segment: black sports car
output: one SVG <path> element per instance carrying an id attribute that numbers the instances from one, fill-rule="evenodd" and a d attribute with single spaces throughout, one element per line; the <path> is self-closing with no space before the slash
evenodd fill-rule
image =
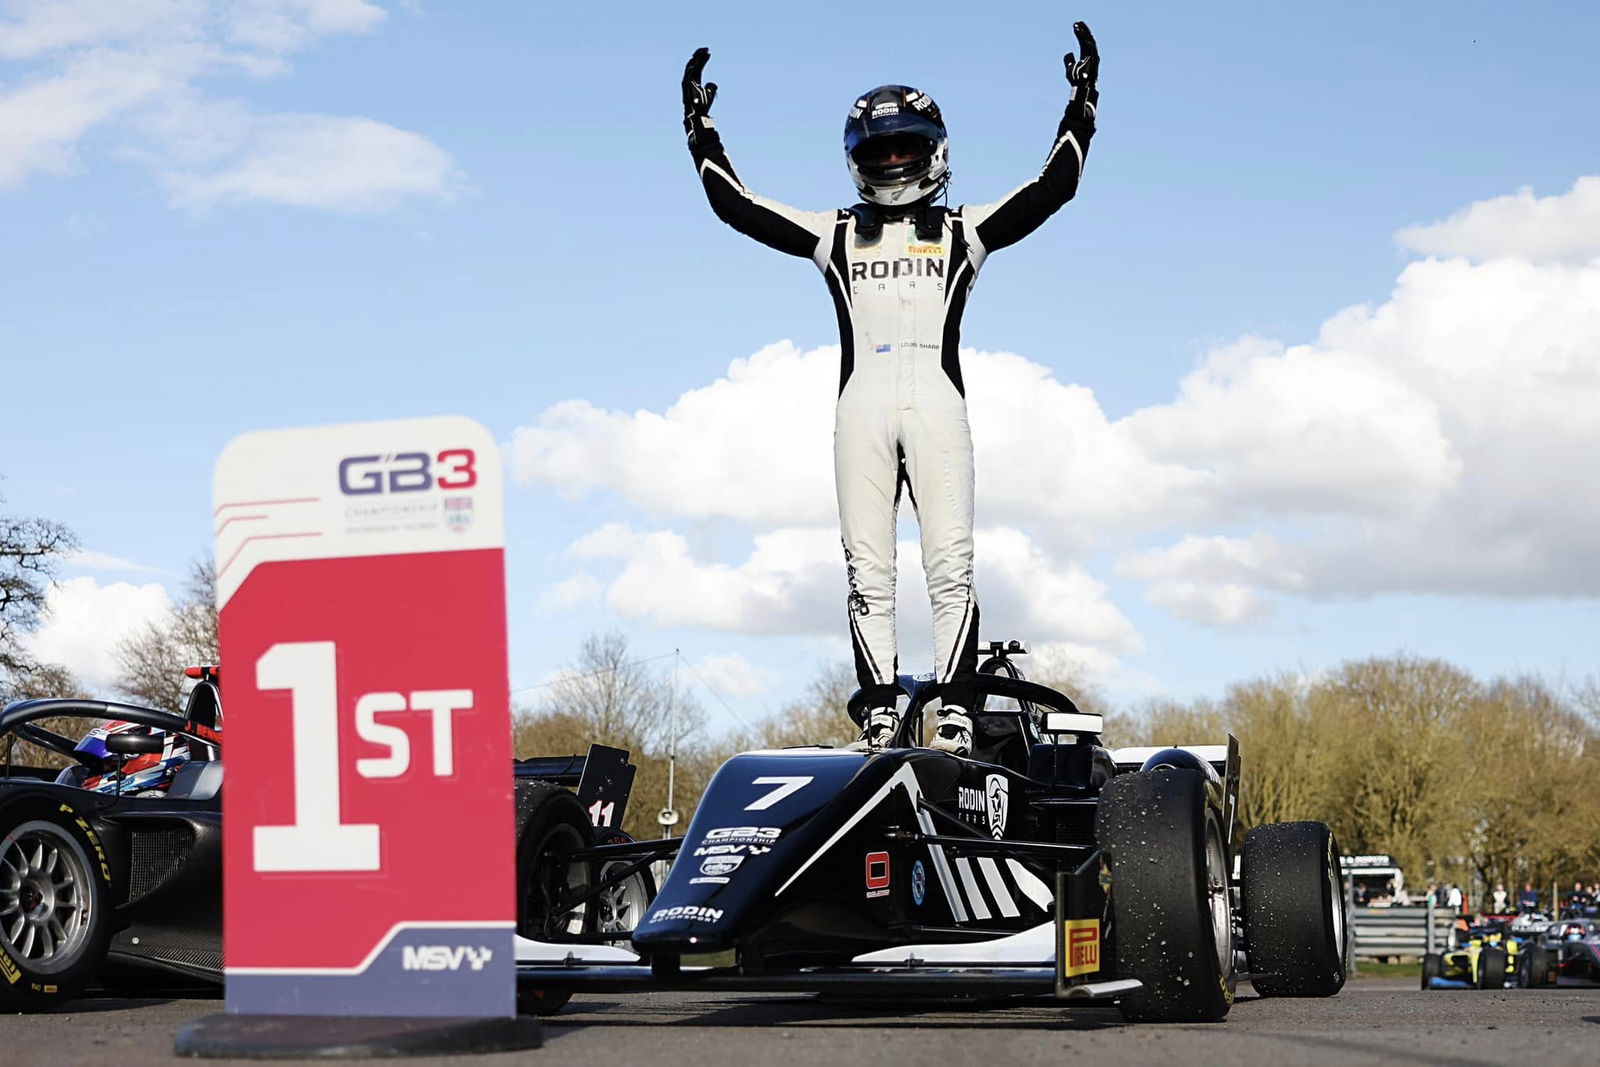
<path id="1" fill-rule="evenodd" d="M 152 976 L 170 981 L 216 980 L 221 970 L 220 734 L 215 676 L 206 668 L 188 698 L 185 715 L 113 702 L 82 700 L 34 700 L 8 705 L 0 715 L 0 743 L 6 746 L 5 778 L 0 779 L 0 1008 L 37 1009 L 72 998 L 94 979 L 128 985 Z M 18 738 L 75 761 L 52 779 L 15 775 L 10 756 Z M 134 726 L 111 734 L 95 750 L 45 727 L 39 720 L 62 718 L 121 721 Z M 156 790 L 128 768 L 171 749 L 174 738 L 185 742 L 186 754 Z"/>
<path id="2" fill-rule="evenodd" d="M 548 851 L 524 838 L 525 868 L 533 873 L 518 956 L 520 988 L 548 1011 L 576 992 L 662 989 L 852 991 L 940 995 L 1053 994 L 1068 1000 L 1112 998 L 1133 1021 L 1215 1020 L 1229 1011 L 1242 962 L 1263 995 L 1333 995 L 1344 982 L 1347 943 L 1336 841 L 1322 823 L 1274 824 L 1236 834 L 1239 759 L 1236 742 L 1210 748 L 1107 751 L 1100 743 L 1101 717 L 1081 713 L 1066 695 L 1023 679 L 1013 660 L 1022 648 L 993 642 L 981 671 L 973 756 L 960 758 L 918 746 L 922 714 L 938 693 L 932 682 L 906 682 L 907 704 L 896 743 L 875 753 L 811 747 L 734 756 L 715 774 L 682 840 Z M 619 878 L 669 852 L 676 857 L 644 921 L 632 933 L 593 938 L 567 933 L 569 909 L 604 886 L 568 876 L 573 867 L 608 860 Z"/>
<path id="3" fill-rule="evenodd" d="M 218 988 L 223 979 L 221 841 L 222 738 L 219 684 L 216 668 L 190 668 L 196 681 L 183 715 L 109 701 L 42 699 L 11 704 L 0 712 L 0 739 L 5 761 L 0 787 L 0 1010 L 36 1010 L 65 1002 L 94 984 L 129 992 L 199 985 Z M 518 833 L 550 854 L 573 848 L 631 842 L 616 826 L 622 822 L 634 771 L 626 752 L 594 745 L 587 757 L 546 757 L 516 762 L 513 771 Z M 655 887 L 647 870 L 633 869 L 602 884 L 616 866 L 571 864 L 571 885 L 595 883 L 598 887 L 569 911 L 565 933 L 602 938 L 635 926 Z M 19 768 L 11 761 L 18 739 L 73 760 L 61 771 Z M 94 742 L 72 740 L 41 723 L 64 718 L 82 720 L 87 727 L 109 718 L 123 725 L 89 730 Z M 541 828 L 553 814 L 567 815 L 570 823 Z M 533 878 L 519 867 L 519 881 L 530 886 Z"/>

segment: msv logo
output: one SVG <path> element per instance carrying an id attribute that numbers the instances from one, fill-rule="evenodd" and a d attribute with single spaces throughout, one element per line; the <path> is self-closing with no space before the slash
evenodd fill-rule
<path id="1" fill-rule="evenodd" d="M 465 490 L 476 486 L 475 452 L 470 449 L 447 449 L 434 455 L 424 452 L 411 452 L 345 457 L 338 464 L 339 489 L 343 495 L 353 496 L 426 491 L 430 489 Z"/>
<path id="2" fill-rule="evenodd" d="M 474 971 L 481 971 L 493 955 L 492 949 L 462 946 L 429 945 L 421 946 L 406 945 L 403 949 L 403 969 L 407 971 L 457 971 L 465 963 Z"/>

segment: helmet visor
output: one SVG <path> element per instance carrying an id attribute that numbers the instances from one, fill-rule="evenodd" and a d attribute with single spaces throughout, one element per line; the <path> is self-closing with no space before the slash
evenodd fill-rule
<path id="1" fill-rule="evenodd" d="M 844 148 L 856 159 L 857 149 L 867 142 L 882 137 L 905 134 L 918 135 L 934 146 L 945 137 L 944 128 L 924 116 L 908 110 L 902 110 L 897 113 L 874 118 L 863 116 L 847 123 L 844 138 Z"/>
<path id="2" fill-rule="evenodd" d="M 885 168 L 923 162 L 931 158 L 935 149 L 934 142 L 919 134 L 907 132 L 876 136 L 864 140 L 858 144 L 851 154 L 857 165 L 863 168 Z"/>

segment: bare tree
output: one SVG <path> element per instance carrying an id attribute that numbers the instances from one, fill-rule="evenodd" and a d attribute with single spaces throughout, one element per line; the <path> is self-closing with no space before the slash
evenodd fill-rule
<path id="1" fill-rule="evenodd" d="M 698 704 L 678 689 L 670 672 L 634 657 L 624 634 L 610 633 L 587 635 L 573 664 L 554 681 L 542 687 L 533 705 L 516 711 L 513 739 L 517 756 L 582 754 L 592 742 L 628 749 L 637 770 L 624 828 L 638 836 L 657 836 L 656 814 L 668 805 L 669 762 L 674 754 L 672 804 L 687 820 L 719 759 L 703 739 L 704 715 Z"/>
<path id="2" fill-rule="evenodd" d="M 75 548 L 78 540 L 65 526 L 47 519 L 0 516 L 0 704 L 50 693 L 51 687 L 59 685 L 70 691 L 78 687 L 63 667 L 39 662 L 24 647 L 24 637 L 36 629 L 41 620 L 48 591 L 61 556 Z"/>
<path id="3" fill-rule="evenodd" d="M 185 693 L 184 667 L 217 662 L 219 657 L 213 566 L 209 556 L 192 561 L 182 597 L 165 616 L 146 624 L 144 628 L 120 642 L 117 652 L 120 672 L 115 685 L 133 700 L 148 706 L 176 711 L 181 710 Z"/>
<path id="4" fill-rule="evenodd" d="M 722 747 L 727 753 L 758 748 L 779 748 L 812 745 L 844 745 L 856 740 L 860 728 L 847 716 L 847 702 L 858 686 L 854 671 L 847 664 L 835 663 L 821 666 L 800 697 L 755 724 L 753 729 L 738 731 L 729 735 Z"/>

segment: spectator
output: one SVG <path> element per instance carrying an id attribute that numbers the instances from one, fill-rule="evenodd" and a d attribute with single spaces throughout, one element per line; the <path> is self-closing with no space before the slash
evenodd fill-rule
<path id="1" fill-rule="evenodd" d="M 1539 894 L 1531 882 L 1525 882 L 1524 888 L 1518 898 L 1519 911 L 1524 914 L 1534 913 L 1540 910 Z"/>
<path id="2" fill-rule="evenodd" d="M 1574 886 L 1568 897 L 1567 903 L 1570 910 L 1577 916 L 1582 917 L 1591 903 L 1591 896 L 1585 891 L 1581 881 L 1575 881 Z"/>
<path id="3" fill-rule="evenodd" d="M 1492 895 L 1493 914 L 1506 914 L 1508 910 L 1509 896 L 1503 884 L 1497 883 Z"/>
<path id="4" fill-rule="evenodd" d="M 1464 903 L 1464 899 L 1463 894 L 1460 888 L 1452 883 L 1448 885 L 1446 900 L 1447 907 L 1459 914 L 1462 910 Z"/>

